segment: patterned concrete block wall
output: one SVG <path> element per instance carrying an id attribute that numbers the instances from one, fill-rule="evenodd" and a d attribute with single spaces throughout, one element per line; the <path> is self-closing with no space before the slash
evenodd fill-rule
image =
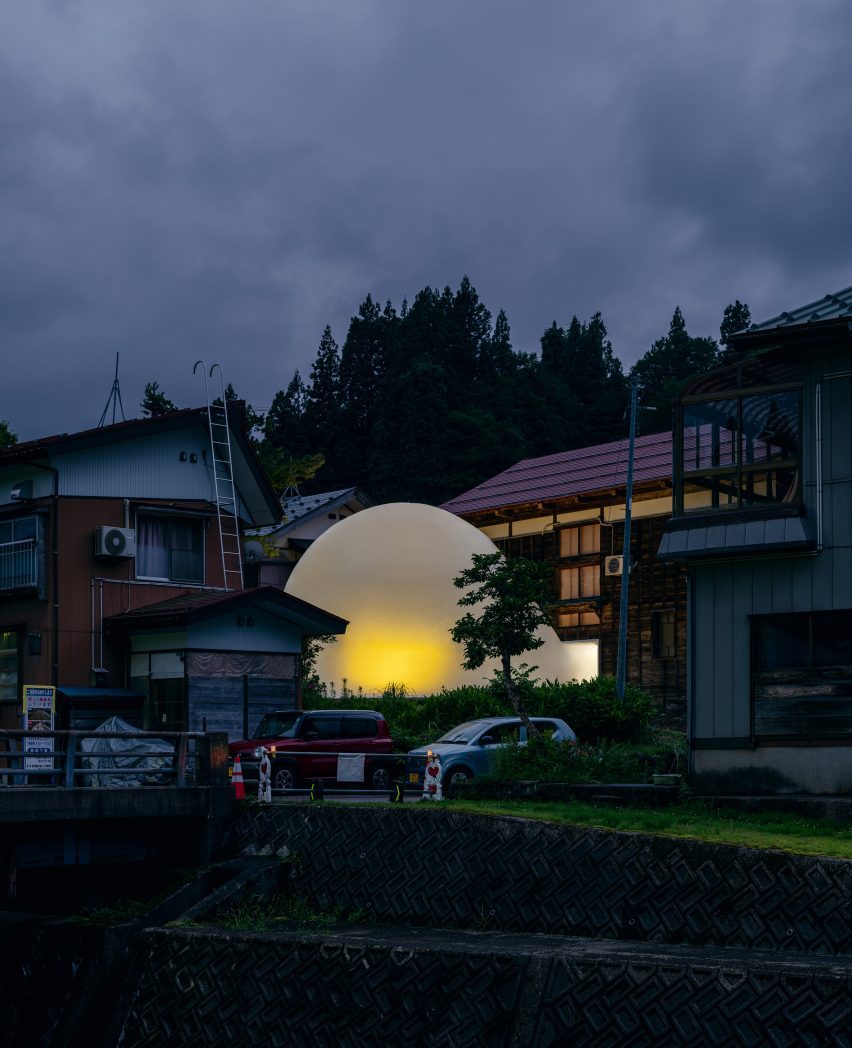
<path id="1" fill-rule="evenodd" d="M 539 823 L 520 819 L 471 816 L 423 807 L 290 805 L 245 808 L 236 816 L 234 844 L 240 853 L 283 854 L 296 859 L 293 888 L 325 909 L 342 906 L 363 912 L 377 922 L 548 933 L 650 942 L 738 947 L 829 955 L 852 953 L 852 862 L 733 847 Z"/>
<path id="2" fill-rule="evenodd" d="M 593 1046 L 696 1045 L 848 1045 L 852 1011 L 850 968 L 829 959 L 798 960 L 748 952 L 622 944 L 495 933 L 411 933 L 364 929 L 320 935 L 282 933 L 251 936 L 191 929 L 160 929 L 144 933 L 133 971 L 134 992 L 119 1038 L 123 1048 L 187 1048 L 263 1044 L 342 1048 L 397 1044 L 415 1048 Z"/>

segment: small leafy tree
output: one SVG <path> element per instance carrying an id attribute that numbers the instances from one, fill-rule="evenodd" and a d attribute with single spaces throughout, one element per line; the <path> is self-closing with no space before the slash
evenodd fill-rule
<path id="1" fill-rule="evenodd" d="M 176 406 L 165 394 L 161 389 L 158 382 L 148 382 L 145 387 L 143 400 L 140 406 L 145 417 L 154 418 L 176 410 Z"/>
<path id="2" fill-rule="evenodd" d="M 17 443 L 18 439 L 17 434 L 12 431 L 7 420 L 0 420 L 0 449 L 13 446 Z"/>
<path id="3" fill-rule="evenodd" d="M 530 731 L 535 731 L 525 710 L 512 670 L 511 658 L 540 647 L 545 642 L 535 631 L 550 621 L 543 607 L 549 596 L 552 583 L 551 568 L 543 563 L 517 558 L 506 560 L 500 552 L 486 554 L 473 554 L 471 567 L 464 570 L 453 581 L 457 588 L 470 590 L 456 602 L 463 607 L 482 606 L 477 613 L 467 612 L 455 624 L 450 631 L 454 641 L 464 646 L 463 667 L 470 670 L 479 669 L 488 658 L 500 658 L 502 677 L 507 697 L 513 708 Z"/>

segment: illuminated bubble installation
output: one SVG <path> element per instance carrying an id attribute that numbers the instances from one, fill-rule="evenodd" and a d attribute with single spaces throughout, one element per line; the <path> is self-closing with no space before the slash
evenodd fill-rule
<path id="1" fill-rule="evenodd" d="M 476 672 L 461 669 L 462 647 L 452 641 L 449 630 L 465 610 L 456 604 L 463 591 L 453 586 L 453 578 L 470 565 L 473 554 L 494 552 L 496 548 L 489 538 L 461 518 L 432 506 L 410 503 L 396 503 L 366 509 L 332 526 L 311 545 L 294 569 L 286 591 L 350 621 L 345 635 L 321 651 L 316 670 L 325 683 L 334 683 L 339 693 L 343 679 L 351 690 L 369 695 L 380 694 L 389 683 L 404 684 L 410 694 L 425 694 L 490 679 L 497 662 L 488 663 Z M 538 666 L 534 675 L 542 679 L 582 679 L 597 675 L 597 645 L 593 642 L 562 643 L 552 628 L 542 628 L 545 645 L 513 661 Z"/>

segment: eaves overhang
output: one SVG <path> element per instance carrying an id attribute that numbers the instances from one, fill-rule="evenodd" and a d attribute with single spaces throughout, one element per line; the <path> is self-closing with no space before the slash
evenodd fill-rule
<path id="1" fill-rule="evenodd" d="M 132 611 L 109 616 L 104 622 L 109 628 L 128 631 L 170 628 L 182 628 L 229 613 L 256 609 L 297 627 L 306 634 L 343 634 L 349 624 L 347 620 L 274 587 L 261 587 L 256 589 L 221 592 L 204 591 L 187 594 Z"/>
<path id="2" fill-rule="evenodd" d="M 806 519 L 801 516 L 782 516 L 770 518 L 697 524 L 674 520 L 669 522 L 657 553 L 658 560 L 683 562 L 714 558 L 728 558 L 760 555 L 810 552 L 816 550 L 816 540 L 809 530 Z"/>

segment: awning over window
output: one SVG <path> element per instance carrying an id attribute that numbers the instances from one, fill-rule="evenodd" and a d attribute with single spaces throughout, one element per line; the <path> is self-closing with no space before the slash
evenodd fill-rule
<path id="1" fill-rule="evenodd" d="M 816 542 L 809 532 L 804 518 L 800 516 L 788 516 L 778 518 L 733 522 L 722 522 L 710 525 L 690 525 L 672 528 L 664 534 L 657 555 L 661 560 L 683 561 L 708 557 L 735 556 L 762 553 L 807 551 L 815 548 Z"/>

